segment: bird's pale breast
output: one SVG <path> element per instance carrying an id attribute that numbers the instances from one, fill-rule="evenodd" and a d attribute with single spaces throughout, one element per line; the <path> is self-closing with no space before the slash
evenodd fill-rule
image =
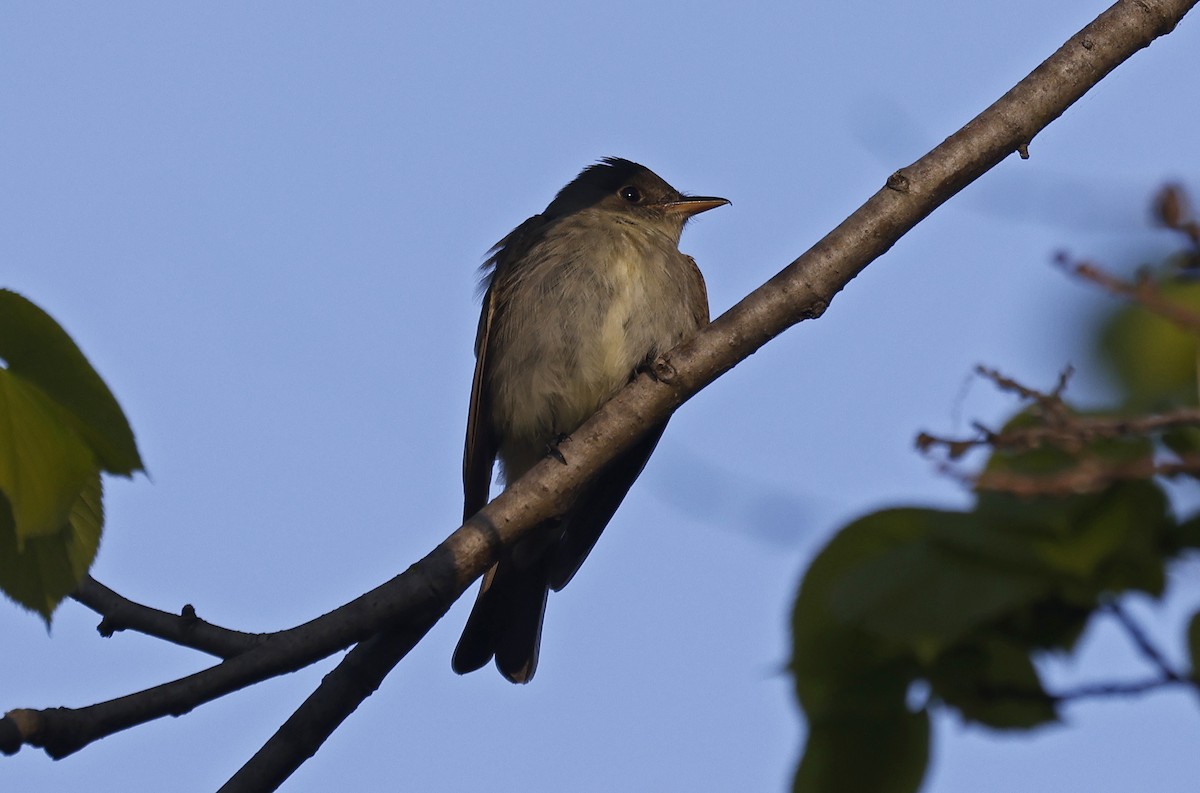
<path id="1" fill-rule="evenodd" d="M 697 288 L 698 272 L 669 236 L 630 224 L 606 222 L 602 213 L 581 212 L 570 219 L 571 226 L 555 228 L 528 254 L 520 272 L 503 284 L 507 306 L 521 306 L 498 317 L 491 354 L 497 354 L 492 372 L 492 415 L 506 476 L 511 482 L 545 455 L 545 447 L 559 435 L 571 433 L 624 384 L 647 357 L 668 350 L 693 331 L 705 310 L 697 311 L 696 300 L 703 300 L 703 287 Z M 513 444 L 512 439 L 538 438 L 538 443 Z"/>

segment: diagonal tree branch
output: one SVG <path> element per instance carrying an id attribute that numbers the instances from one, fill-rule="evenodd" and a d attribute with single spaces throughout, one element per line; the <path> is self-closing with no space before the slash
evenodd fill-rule
<path id="1" fill-rule="evenodd" d="M 227 789 L 272 790 L 295 769 L 382 679 L 386 673 L 470 585 L 497 559 L 501 548 L 541 521 L 565 510 L 575 489 L 695 393 L 792 325 L 821 315 L 836 293 L 919 221 L 1014 150 L 1025 155 L 1032 138 L 1121 62 L 1172 28 L 1198 0 L 1121 0 L 1081 31 L 1007 94 L 922 159 L 890 176 L 885 187 L 810 250 L 688 342 L 655 364 L 655 377 L 640 376 L 559 447 L 568 464 L 542 463 L 514 484 L 406 572 L 349 603 L 304 625 L 264 637 L 260 644 L 199 673 L 114 700 L 78 709 L 16 710 L 0 721 L 0 750 L 13 752 L 23 743 L 44 747 L 52 757 L 61 757 L 113 732 L 165 715 L 179 715 L 200 704 L 272 676 L 292 671 L 357 643 L 362 643 L 309 699 L 252 761 L 260 785 Z M 354 667 L 374 670 L 365 685 L 349 685 Z M 335 706 L 307 707 L 325 700 Z"/>
<path id="2" fill-rule="evenodd" d="M 275 790 L 304 762 L 312 756 L 339 725 L 369 696 L 376 690 L 386 676 L 424 636 L 437 620 L 425 624 L 385 630 L 355 647 L 337 667 L 324 678 L 318 687 L 255 755 L 220 788 L 218 793 L 250 793 Z"/>
<path id="3" fill-rule="evenodd" d="M 644 377 L 629 386 L 559 448 L 571 463 L 584 465 L 578 445 L 592 445 L 606 461 L 677 406 L 790 326 L 820 315 L 834 296 L 859 272 L 934 209 L 1015 150 L 1025 157 L 1031 139 L 1124 60 L 1174 28 L 1197 0 L 1159 3 L 1119 2 L 1069 40 L 1041 66 L 951 138 L 909 167 L 891 176 L 885 188 L 816 245 L 659 365 L 658 379 L 666 389 Z M 268 741 L 221 789 L 221 793 L 275 790 L 381 682 L 384 675 L 419 641 L 424 629 L 409 644 L 390 632 L 357 647 Z M 517 485 L 533 499 L 553 487 L 553 472 L 569 476 L 560 466 L 542 464 Z M 337 695 L 356 696 L 341 680 L 361 677 L 371 680 L 357 691 L 359 698 L 348 704 Z M 528 518 L 518 529 L 537 522 Z"/>

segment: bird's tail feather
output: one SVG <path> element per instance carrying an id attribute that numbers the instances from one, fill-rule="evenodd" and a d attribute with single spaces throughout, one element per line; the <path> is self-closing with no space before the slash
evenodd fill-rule
<path id="1" fill-rule="evenodd" d="M 494 657 L 499 671 L 513 683 L 527 683 L 533 677 L 537 664 L 548 589 L 544 555 L 540 555 L 532 568 L 519 569 L 511 559 L 503 560 L 488 572 L 453 656 L 452 667 L 456 673 L 463 674 L 480 669 Z"/>

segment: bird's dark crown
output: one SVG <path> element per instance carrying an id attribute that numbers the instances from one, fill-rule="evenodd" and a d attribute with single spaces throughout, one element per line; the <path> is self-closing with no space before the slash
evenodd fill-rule
<path id="1" fill-rule="evenodd" d="M 626 159 L 615 157 L 607 157 L 585 169 L 559 192 L 543 214 L 549 217 L 561 216 L 593 206 L 611 197 L 615 197 L 622 188 L 633 187 L 651 201 L 667 201 L 681 199 L 681 194 L 652 171 L 644 166 Z"/>

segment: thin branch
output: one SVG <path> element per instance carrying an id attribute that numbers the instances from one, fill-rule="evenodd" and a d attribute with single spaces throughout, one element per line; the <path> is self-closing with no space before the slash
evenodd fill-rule
<path id="1" fill-rule="evenodd" d="M 943 446 L 951 459 L 960 458 L 966 450 L 983 447 L 1019 451 L 1031 450 L 1048 445 L 1070 451 L 1076 451 L 1097 440 L 1152 436 L 1168 430 L 1189 427 L 1200 427 L 1200 408 L 1184 408 L 1159 414 L 1126 417 L 1118 416 L 1072 416 L 1066 423 L 1054 426 L 1035 426 L 1014 428 L 996 432 L 976 423 L 977 436 L 969 438 L 945 438 L 925 432 L 919 433 L 915 443 L 924 451 Z"/>
<path id="2" fill-rule="evenodd" d="M 1196 680 L 1157 677 L 1139 681 L 1087 684 L 1049 695 L 1052 701 L 1060 703 L 1074 702 L 1087 699 L 1139 696 L 1160 689 L 1181 686 L 1197 686 Z"/>
<path id="3" fill-rule="evenodd" d="M 1147 633 L 1115 598 L 1104 603 L 1101 608 L 1114 616 L 1139 652 L 1154 668 L 1158 674 L 1154 677 L 1138 681 L 1095 683 L 1086 684 L 1056 692 L 995 689 L 987 692 L 1000 697 L 1034 699 L 1054 704 L 1059 704 L 1088 699 L 1109 698 L 1120 696 L 1136 696 L 1167 687 L 1188 686 L 1200 692 L 1200 680 L 1176 670 L 1150 639 Z"/>
<path id="4" fill-rule="evenodd" d="M 1192 255 L 1192 267 L 1196 264 L 1196 257 L 1200 252 L 1200 223 L 1195 214 L 1187 194 L 1180 184 L 1168 184 L 1156 195 L 1154 203 L 1156 219 L 1165 227 L 1179 232 L 1187 239 L 1195 250 Z"/>
<path id="5" fill-rule="evenodd" d="M 1154 677 L 1143 680 L 1084 684 L 1057 692 L 1007 687 L 988 687 L 980 692 L 991 700 L 1035 701 L 1053 705 L 1066 704 L 1091 699 L 1138 696 L 1161 689 L 1182 686 L 1197 687 L 1197 681 L 1185 678 Z"/>
<path id="6" fill-rule="evenodd" d="M 471 582 L 459 578 L 456 562 L 459 557 L 484 558 L 486 551 L 469 551 L 472 541 L 482 541 L 481 531 L 459 531 L 409 570 L 340 608 L 297 627 L 264 636 L 259 645 L 205 670 L 136 693 L 81 708 L 15 709 L 0 719 L 0 752 L 11 754 L 23 744 L 41 747 L 53 758 L 62 758 L 101 738 L 163 716 L 179 716 L 201 704 L 266 679 L 297 670 L 368 638 L 387 625 L 433 625 Z"/>
<path id="7" fill-rule="evenodd" d="M 1014 427 L 995 431 L 975 422 L 976 436 L 967 438 L 945 438 L 921 431 L 914 443 L 924 453 L 943 448 L 947 459 L 939 464 L 939 471 L 976 490 L 1005 492 L 1021 496 L 1062 496 L 1099 491 L 1116 482 L 1161 477 L 1200 476 L 1200 454 L 1180 454 L 1168 459 L 1157 459 L 1153 449 L 1136 456 L 1119 459 L 1089 451 L 1089 447 L 1101 440 L 1128 440 L 1150 438 L 1173 429 L 1200 427 L 1200 409 L 1186 408 L 1150 416 L 1085 416 L 1076 414 L 1060 399 L 1071 371 L 1061 374 L 1054 392 L 1042 393 L 981 365 L 976 372 L 990 379 L 1001 389 L 1013 392 L 1036 403 L 1036 415 L 1044 424 Z M 1075 456 L 1071 463 L 1056 471 L 1025 472 L 1001 469 L 986 470 L 978 474 L 970 474 L 953 464 L 973 449 L 986 447 L 996 451 L 1027 452 L 1049 446 Z"/>
<path id="8" fill-rule="evenodd" d="M 1104 605 L 1104 609 L 1111 613 L 1122 627 L 1140 653 L 1159 673 L 1163 679 L 1174 682 L 1189 682 L 1186 676 L 1174 669 L 1138 623 L 1115 599 Z"/>
<path id="9" fill-rule="evenodd" d="M 1183 476 L 1200 476 L 1200 455 L 1185 455 L 1175 459 L 1159 461 L 1150 456 L 1120 461 L 1111 461 L 1095 456 L 1081 458 L 1076 464 L 1064 470 L 1051 473 L 1028 474 L 1001 470 L 985 471 L 973 479 L 976 490 L 1003 492 L 1023 497 L 1044 496 L 1060 496 L 1098 492 L 1117 482 L 1149 479 L 1155 477 L 1173 478 Z"/>
<path id="10" fill-rule="evenodd" d="M 1054 389 L 1048 393 L 1042 392 L 1024 385 L 1012 378 L 1004 375 L 997 370 L 983 365 L 976 365 L 975 372 L 980 376 L 992 381 L 999 390 L 1013 392 L 1024 399 L 1034 402 L 1048 418 L 1058 418 L 1069 413 L 1061 397 L 1065 390 L 1074 371 L 1069 365 L 1060 374 Z"/>
<path id="11" fill-rule="evenodd" d="M 179 616 L 131 601 L 100 583 L 89 575 L 85 577 L 71 597 L 104 617 L 96 628 L 104 638 L 122 630 L 132 630 L 222 658 L 229 658 L 262 644 L 267 634 L 255 634 L 226 629 L 200 619 L 191 605 L 185 605 Z"/>
<path id="12" fill-rule="evenodd" d="M 1097 285 L 1109 292 L 1137 303 L 1149 311 L 1171 322 L 1186 332 L 1200 335 L 1200 313 L 1183 306 L 1177 301 L 1163 294 L 1160 284 L 1145 274 L 1139 275 L 1135 281 L 1130 282 L 1108 273 L 1096 265 L 1086 261 L 1071 261 L 1065 254 L 1059 253 L 1055 260 L 1070 273 Z"/>
<path id="13" fill-rule="evenodd" d="M 433 625 L 432 621 L 427 624 L 382 632 L 355 647 L 338 666 L 325 677 L 319 686 L 254 756 L 220 788 L 219 793 L 252 793 L 277 789 L 304 761 L 313 756 L 326 739 L 363 701 L 375 691 L 389 672 L 414 647 Z"/>

